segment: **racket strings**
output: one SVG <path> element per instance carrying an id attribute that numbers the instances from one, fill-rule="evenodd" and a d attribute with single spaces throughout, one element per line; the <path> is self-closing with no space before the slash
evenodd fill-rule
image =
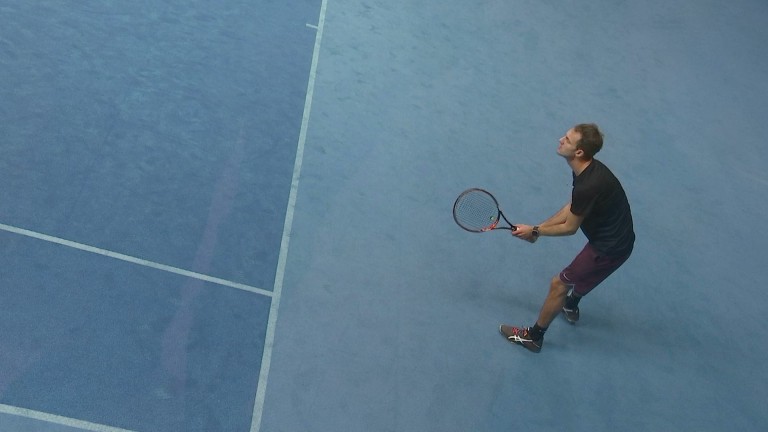
<path id="1" fill-rule="evenodd" d="M 474 190 L 466 193 L 458 198 L 454 206 L 454 217 L 457 223 L 464 228 L 471 231 L 483 231 L 494 228 L 499 223 L 499 210 L 497 202 L 491 195 L 484 191 Z"/>

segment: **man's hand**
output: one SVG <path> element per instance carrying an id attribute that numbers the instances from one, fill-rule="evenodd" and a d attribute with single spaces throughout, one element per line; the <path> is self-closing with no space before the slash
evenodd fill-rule
<path id="1" fill-rule="evenodd" d="M 512 235 L 526 241 L 530 243 L 535 243 L 539 236 L 533 234 L 533 226 L 522 224 L 513 224 L 518 229 L 511 231 Z"/>

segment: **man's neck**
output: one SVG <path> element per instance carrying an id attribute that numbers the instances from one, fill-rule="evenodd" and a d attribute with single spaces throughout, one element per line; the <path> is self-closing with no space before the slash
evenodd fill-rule
<path id="1" fill-rule="evenodd" d="M 593 159 L 586 160 L 576 157 L 567 161 L 576 176 L 580 175 L 591 163 Z"/>

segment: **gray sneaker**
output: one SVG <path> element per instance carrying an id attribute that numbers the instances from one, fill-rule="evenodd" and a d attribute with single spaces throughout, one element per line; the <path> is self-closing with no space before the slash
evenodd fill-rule
<path id="1" fill-rule="evenodd" d="M 501 325 L 499 328 L 500 333 L 510 342 L 520 345 L 535 353 L 539 353 L 543 344 L 543 338 L 534 341 L 530 336 L 528 327 L 517 327 L 505 325 Z"/>
<path id="2" fill-rule="evenodd" d="M 569 309 L 564 306 L 562 309 L 563 315 L 566 320 L 567 321 L 571 324 L 575 324 L 579 319 L 579 310 L 578 306 L 574 307 L 573 309 Z"/>

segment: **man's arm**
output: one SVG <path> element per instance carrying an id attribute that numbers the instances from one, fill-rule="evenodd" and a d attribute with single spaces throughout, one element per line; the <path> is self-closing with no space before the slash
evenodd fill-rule
<path id="1" fill-rule="evenodd" d="M 556 213 L 548 219 L 540 223 L 539 228 L 554 225 L 558 225 L 564 223 L 567 215 L 570 211 L 570 202 L 568 202 Z"/>
<path id="2" fill-rule="evenodd" d="M 566 236 L 571 235 L 577 232 L 584 217 L 573 214 L 570 209 L 572 204 L 569 202 L 551 217 L 543 222 L 539 226 L 539 236 Z M 533 243 L 538 238 L 532 234 L 533 226 L 522 224 L 515 224 L 518 230 L 512 231 L 513 235 Z"/>
<path id="3" fill-rule="evenodd" d="M 578 230 L 585 216 L 574 215 L 571 211 L 571 206 L 569 201 L 559 212 L 549 219 L 539 225 L 539 236 L 566 236 L 575 234 Z"/>

